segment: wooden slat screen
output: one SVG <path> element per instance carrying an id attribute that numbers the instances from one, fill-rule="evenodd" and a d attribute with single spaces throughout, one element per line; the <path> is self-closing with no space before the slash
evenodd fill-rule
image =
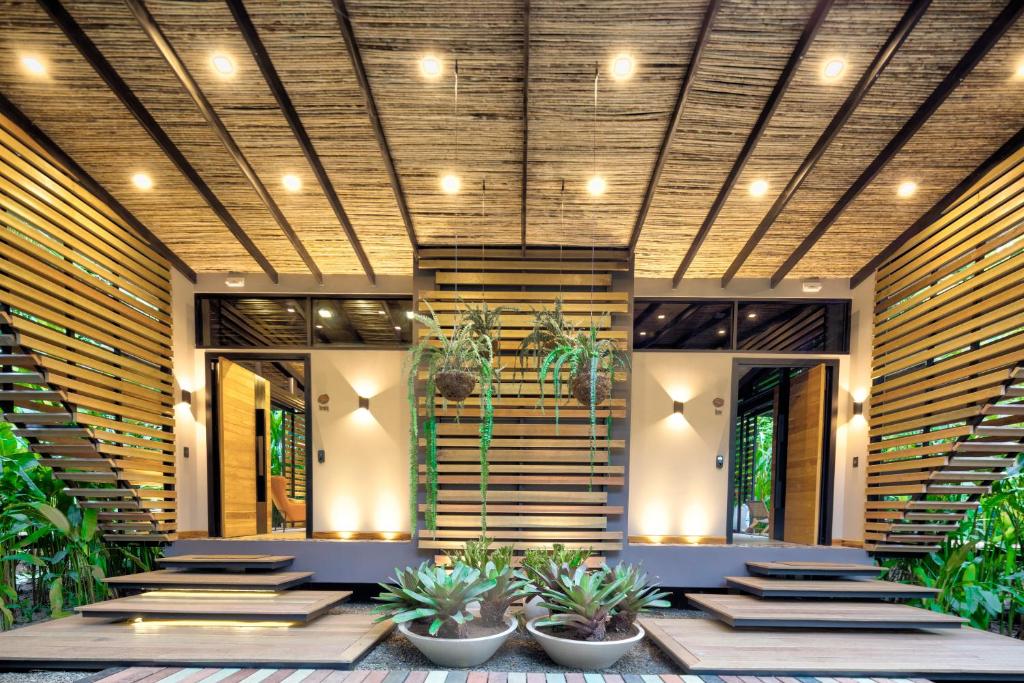
<path id="1" fill-rule="evenodd" d="M 571 400 L 562 405 L 557 430 L 550 391 L 543 411 L 537 407 L 539 395 L 535 366 L 514 374 L 519 343 L 532 329 L 533 309 L 549 308 L 561 297 L 566 318 L 589 328 L 591 313 L 600 335 L 619 340 L 623 349 L 628 348 L 629 292 L 613 290 L 613 273 L 630 269 L 627 253 L 615 250 L 583 250 L 531 249 L 524 258 L 517 249 L 482 249 L 478 246 L 459 248 L 457 268 L 454 248 L 420 249 L 420 267 L 435 270 L 433 288 L 418 292 L 417 310 L 427 315 L 427 301 L 447 330 L 453 325 L 466 305 L 512 306 L 519 311 L 503 315 L 497 362 L 502 368 L 501 395 L 493 400 L 495 415 L 487 503 L 487 535 L 500 544 L 512 544 L 518 551 L 559 542 L 571 547 L 587 547 L 599 552 L 613 552 L 622 548 L 623 530 L 610 528 L 609 518 L 622 518 L 623 509 L 609 492 L 623 488 L 625 440 L 616 433 L 614 422 L 624 423 L 627 413 L 628 384 L 616 381 L 613 395 L 597 409 L 598 426 L 594 476 L 591 488 L 588 410 Z M 419 531 L 419 547 L 442 550 L 460 546 L 464 540 L 480 537 L 479 409 L 475 392 L 460 410 L 438 406 L 438 490 L 437 529 Z M 420 465 L 420 485 L 425 484 L 425 465 Z M 614 425 L 609 435 L 606 419 L 610 413 Z M 419 411 L 422 419 L 425 411 L 421 397 Z M 619 373 L 616 380 L 624 380 L 628 373 Z"/>
<path id="2" fill-rule="evenodd" d="M 171 366 L 171 300 L 168 264 L 145 240 L 36 146 L 27 134 L 0 115 L 0 361 L 0 402 L 4 419 L 11 422 L 82 506 L 97 508 L 105 540 L 173 540 L 176 528 L 176 511 L 173 397 Z"/>
<path id="3" fill-rule="evenodd" d="M 995 167 L 929 227 L 911 240 L 877 272 L 870 429 L 865 538 L 869 549 L 897 552 L 927 552 L 934 548 L 1005 472 L 1024 448 L 1024 239 L 1024 148 Z"/>
<path id="4" fill-rule="evenodd" d="M 284 447 L 282 473 L 288 483 L 288 497 L 304 500 L 306 493 L 306 474 L 305 463 L 306 451 L 305 440 L 306 436 L 305 429 L 306 416 L 304 412 L 293 412 L 286 409 L 283 416 L 283 429 Z"/>

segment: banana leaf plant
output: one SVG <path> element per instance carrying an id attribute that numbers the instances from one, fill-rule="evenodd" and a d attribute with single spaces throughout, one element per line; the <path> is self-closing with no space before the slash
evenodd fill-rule
<path id="1" fill-rule="evenodd" d="M 481 526 L 486 532 L 486 497 L 489 475 L 487 458 L 493 433 L 493 393 L 499 369 L 494 368 L 494 342 L 474 321 L 463 316 L 457 320 L 449 333 L 445 331 L 432 307 L 427 302 L 428 316 L 413 313 L 412 319 L 426 327 L 428 334 L 409 349 L 406 362 L 407 386 L 410 415 L 409 460 L 411 529 L 414 534 L 417 527 L 419 446 L 420 424 L 417 390 L 417 376 L 421 368 L 426 368 L 426 380 L 424 384 L 424 417 L 422 428 L 426 443 L 426 499 L 425 528 L 436 529 L 437 484 L 437 395 L 441 396 L 445 406 L 448 400 L 460 404 L 471 394 L 478 383 L 481 420 L 479 429 L 481 516 Z"/>

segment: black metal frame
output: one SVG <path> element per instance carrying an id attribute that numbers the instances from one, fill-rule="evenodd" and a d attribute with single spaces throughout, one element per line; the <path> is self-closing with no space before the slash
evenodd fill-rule
<path id="1" fill-rule="evenodd" d="M 728 348 L 716 349 L 682 348 L 654 348 L 640 347 L 636 345 L 639 338 L 635 333 L 635 320 L 631 331 L 632 351 L 639 352 L 733 353 L 739 352 L 775 355 L 813 354 L 818 355 L 848 355 L 850 351 L 852 316 L 852 299 L 784 298 L 737 298 L 637 297 L 634 301 L 634 307 L 638 304 L 658 303 L 667 304 L 685 303 L 702 304 L 717 304 L 732 303 L 730 323 L 730 343 Z M 741 349 L 737 348 L 740 304 L 760 301 L 767 304 L 778 303 L 807 304 L 844 304 L 843 334 L 841 351 L 815 351 L 811 352 L 789 351 L 779 351 L 756 349 Z"/>
<path id="2" fill-rule="evenodd" d="M 829 397 L 829 407 L 825 414 L 825 456 L 823 460 L 822 484 L 819 493 L 821 502 L 819 516 L 818 545 L 831 545 L 833 516 L 839 394 L 838 379 L 839 359 L 821 358 L 733 358 L 732 370 L 729 433 L 729 461 L 727 481 L 726 528 L 726 543 L 733 543 L 733 509 L 736 503 L 735 499 L 734 484 L 736 473 L 736 424 L 738 417 L 739 388 L 741 376 L 740 370 L 754 367 L 785 368 L 810 368 L 822 363 L 826 366 L 826 392 Z M 773 467 L 778 467 L 779 461 L 784 464 L 785 456 L 777 449 L 773 456 Z M 779 494 L 776 484 L 780 477 L 776 476 L 773 482 L 773 497 Z"/>
<path id="3" fill-rule="evenodd" d="M 306 481 L 306 539 L 313 539 L 313 503 L 314 489 L 311 408 L 312 404 L 311 375 L 311 353 L 279 353 L 264 351 L 238 352 L 227 352 L 207 351 L 204 356 L 206 383 L 207 473 L 208 537 L 221 537 L 222 531 L 220 520 L 221 501 L 220 494 L 220 446 L 217 422 L 219 416 L 217 411 L 218 397 L 217 368 L 218 358 L 239 361 L 267 360 L 272 361 L 303 361 L 306 380 L 304 384 L 304 397 L 306 409 L 306 432 L 305 455 Z"/>
<path id="4" fill-rule="evenodd" d="M 301 294 L 290 295 L 244 294 L 209 292 L 201 292 L 194 295 L 195 337 L 195 345 L 197 349 L 244 349 L 278 351 L 292 351 L 298 349 L 397 349 L 407 348 L 407 344 L 398 342 L 391 344 L 340 343 L 324 343 L 315 341 L 312 301 L 337 300 L 397 300 L 413 302 L 412 295 L 386 295 L 382 294 L 368 295 L 323 295 Z M 255 299 L 305 301 L 310 314 L 305 318 L 306 332 L 306 344 L 302 346 L 228 346 L 204 343 L 204 338 L 209 338 L 209 321 L 203 314 L 199 303 L 201 298 L 214 297 L 228 299 Z"/>

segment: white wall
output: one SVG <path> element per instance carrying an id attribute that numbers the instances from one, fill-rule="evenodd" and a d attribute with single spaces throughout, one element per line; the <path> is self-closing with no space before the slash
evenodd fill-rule
<path id="1" fill-rule="evenodd" d="M 635 536 L 726 536 L 729 434 L 733 359 L 767 357 L 754 353 L 680 352 L 634 352 L 631 400 L 629 534 Z M 866 395 L 870 385 L 870 359 L 873 282 L 866 282 L 852 292 L 843 281 L 826 281 L 823 291 L 810 296 L 799 291 L 799 283 L 785 283 L 775 290 L 742 280 L 724 291 L 716 281 L 684 281 L 680 290 L 672 290 L 665 280 L 636 280 L 636 296 L 779 298 L 853 298 L 851 354 L 819 356 L 839 359 L 839 393 L 833 533 L 835 539 L 860 540 L 863 533 L 864 472 L 868 440 L 866 420 L 852 417 L 852 394 Z M 675 399 L 686 403 L 683 418 L 672 413 Z M 716 415 L 712 402 L 716 397 L 725 400 L 720 414 Z M 714 459 L 720 454 L 726 457 L 725 467 L 717 470 Z M 851 467 L 854 456 L 860 457 L 859 468 Z M 771 354 L 770 358 L 787 358 L 780 354 Z"/>

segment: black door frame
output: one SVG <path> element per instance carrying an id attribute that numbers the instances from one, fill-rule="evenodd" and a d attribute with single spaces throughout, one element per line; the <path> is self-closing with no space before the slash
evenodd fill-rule
<path id="1" fill-rule="evenodd" d="M 820 502 L 818 544 L 831 545 L 832 537 L 838 409 L 838 384 L 839 358 L 784 358 L 772 357 L 766 358 L 752 357 L 747 358 L 733 358 L 732 369 L 729 432 L 729 461 L 727 482 L 726 539 L 727 544 L 733 544 L 733 509 L 735 505 L 734 484 L 736 465 L 736 425 L 738 417 L 739 384 L 744 370 L 757 367 L 780 368 L 813 367 L 823 363 L 826 367 L 826 392 L 829 397 L 830 408 L 825 412 L 825 426 L 826 450 L 823 462 L 822 485 L 819 492 Z"/>
<path id="2" fill-rule="evenodd" d="M 208 537 L 221 537 L 220 460 L 219 431 L 217 427 L 218 413 L 217 408 L 218 400 L 217 363 L 219 357 L 234 361 L 301 361 L 304 365 L 304 399 L 306 411 L 305 430 L 306 434 L 305 453 L 306 481 L 306 538 L 313 539 L 313 503 L 314 487 L 312 441 L 312 429 L 311 354 L 261 351 L 244 352 L 238 351 L 223 352 L 207 351 L 204 357 L 207 392 L 206 397 L 208 516 Z"/>

